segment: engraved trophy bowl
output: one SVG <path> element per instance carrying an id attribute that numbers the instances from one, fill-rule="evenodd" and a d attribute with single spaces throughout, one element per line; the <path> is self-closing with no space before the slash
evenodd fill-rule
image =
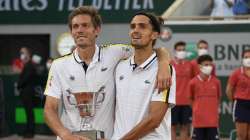
<path id="1" fill-rule="evenodd" d="M 74 132 L 72 133 L 74 134 L 81 135 L 87 137 L 91 140 L 95 140 L 99 139 L 104 138 L 104 133 L 103 131 L 95 130 L 92 126 L 92 122 L 94 115 L 95 117 L 96 106 L 99 101 L 100 103 L 100 97 L 102 101 L 104 100 L 104 96 L 98 92 L 77 92 L 75 93 L 70 93 L 75 97 L 76 103 L 77 104 L 72 104 L 69 98 L 68 97 L 68 102 L 69 100 L 70 104 L 74 105 L 78 108 L 80 117 L 81 117 L 81 122 L 78 123 L 81 123 L 80 131 Z"/>

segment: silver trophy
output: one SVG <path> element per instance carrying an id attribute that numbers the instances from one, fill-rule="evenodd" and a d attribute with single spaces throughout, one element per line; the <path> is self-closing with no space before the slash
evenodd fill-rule
<path id="1" fill-rule="evenodd" d="M 94 116 L 95 116 L 96 106 L 101 103 L 103 102 L 104 98 L 105 97 L 103 92 L 100 92 L 104 90 L 103 89 L 102 87 L 98 92 L 79 92 L 69 93 L 71 94 L 75 97 L 76 101 L 76 104 L 73 104 L 71 100 L 70 101 L 70 96 L 68 96 L 68 100 L 71 105 L 74 105 L 78 108 L 80 117 L 81 117 L 81 126 L 80 131 L 73 132 L 73 134 L 79 135 L 87 137 L 91 140 L 95 140 L 99 139 L 104 138 L 104 132 L 99 130 L 95 130 L 92 126 L 91 121 L 92 121 Z"/>

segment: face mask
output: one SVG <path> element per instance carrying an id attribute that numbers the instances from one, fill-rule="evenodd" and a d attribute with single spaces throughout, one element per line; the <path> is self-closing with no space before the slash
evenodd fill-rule
<path id="1" fill-rule="evenodd" d="M 243 62 L 243 66 L 248 67 L 250 67 L 250 58 L 244 58 L 242 62 Z"/>
<path id="2" fill-rule="evenodd" d="M 186 56 L 186 52 L 184 51 L 177 51 L 176 50 L 175 55 L 178 59 L 184 59 Z"/>
<path id="3" fill-rule="evenodd" d="M 198 54 L 199 56 L 203 55 L 208 54 L 208 50 L 206 49 L 198 49 Z"/>
<path id="4" fill-rule="evenodd" d="M 50 69 L 51 65 L 53 64 L 51 63 L 46 63 L 46 68 L 49 69 Z"/>
<path id="5" fill-rule="evenodd" d="M 32 61 L 36 64 L 40 64 L 42 59 L 41 56 L 34 54 L 32 57 Z"/>
<path id="6" fill-rule="evenodd" d="M 26 59 L 26 55 L 22 53 L 21 52 L 20 59 L 23 61 L 27 60 Z"/>
<path id="7" fill-rule="evenodd" d="M 211 66 L 202 66 L 200 69 L 202 73 L 207 74 L 205 75 L 210 75 L 212 71 L 213 67 Z"/>

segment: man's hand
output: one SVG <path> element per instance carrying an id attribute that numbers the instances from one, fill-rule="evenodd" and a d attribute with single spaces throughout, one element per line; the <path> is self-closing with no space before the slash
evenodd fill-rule
<path id="1" fill-rule="evenodd" d="M 169 88 L 171 85 L 171 73 L 169 65 L 171 57 L 170 58 L 170 54 L 167 48 L 161 47 L 160 48 L 156 48 L 155 50 L 158 58 L 158 68 L 157 77 L 155 85 L 156 85 L 155 88 L 157 88 L 159 93 L 164 90 L 170 89 Z"/>
<path id="2" fill-rule="evenodd" d="M 170 68 L 169 63 L 165 62 L 159 62 L 160 66 L 159 64 L 158 74 L 157 72 L 157 77 L 155 85 L 156 85 L 155 88 L 157 88 L 159 93 L 164 90 L 169 89 L 171 85 L 171 72 Z"/>

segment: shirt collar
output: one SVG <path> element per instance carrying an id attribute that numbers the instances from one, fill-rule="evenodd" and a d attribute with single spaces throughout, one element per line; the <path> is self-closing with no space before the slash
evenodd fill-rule
<path id="1" fill-rule="evenodd" d="M 201 76 L 200 75 L 199 73 L 197 76 L 200 81 L 204 81 L 206 80 L 203 80 Z M 211 77 L 211 76 L 210 74 L 206 81 L 210 81 Z"/>
<path id="2" fill-rule="evenodd" d="M 244 67 L 242 67 L 244 66 L 240 67 L 240 70 L 243 75 L 244 73 Z"/>
<path id="3" fill-rule="evenodd" d="M 185 62 L 185 60 L 183 60 L 180 62 L 179 63 L 176 57 L 175 56 L 173 60 L 175 64 L 184 64 Z"/>
<path id="4" fill-rule="evenodd" d="M 134 67 L 133 68 L 134 71 L 136 68 L 143 69 L 143 70 L 148 68 L 148 66 L 149 68 L 151 64 L 155 61 L 157 57 L 155 52 L 153 52 L 153 54 L 144 62 L 140 65 L 138 67 L 134 60 L 134 55 L 131 57 L 130 62 L 130 66 Z"/>
<path id="5" fill-rule="evenodd" d="M 100 56 L 100 49 L 96 44 L 95 46 L 95 52 L 93 57 L 92 62 L 93 63 L 99 62 L 101 57 Z M 76 62 L 79 63 L 83 63 L 84 61 L 80 59 L 80 58 L 78 54 L 77 48 L 76 48 L 73 53 L 73 56 Z"/>

